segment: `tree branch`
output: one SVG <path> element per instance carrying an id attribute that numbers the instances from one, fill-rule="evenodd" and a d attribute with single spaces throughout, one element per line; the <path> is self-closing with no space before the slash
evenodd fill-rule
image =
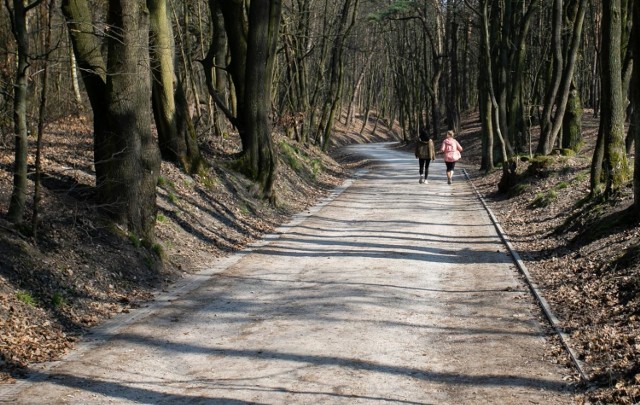
<path id="1" fill-rule="evenodd" d="M 32 3 L 26 6 L 25 7 L 25 13 L 36 7 L 41 4 L 44 0 L 37 0 Z"/>

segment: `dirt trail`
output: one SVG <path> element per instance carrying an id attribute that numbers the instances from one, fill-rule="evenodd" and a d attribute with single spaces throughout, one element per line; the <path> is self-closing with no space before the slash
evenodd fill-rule
<path id="1" fill-rule="evenodd" d="M 417 164 L 413 156 L 378 145 L 354 146 L 380 161 L 330 201 L 326 201 L 247 252 L 216 262 L 209 271 L 187 280 L 150 307 L 133 312 L 129 318 L 117 318 L 99 328 L 75 351 L 60 362 L 34 369 L 32 378 L 10 387 L 0 387 L 0 401 L 23 403 L 152 403 L 157 404 L 266 403 L 404 403 L 413 404 L 502 403 L 572 403 L 563 378 L 567 371 L 543 359 L 545 345 L 537 310 L 487 215 L 458 170 L 453 186 L 447 185 L 442 161 L 433 162 L 429 185 L 418 184 Z"/>

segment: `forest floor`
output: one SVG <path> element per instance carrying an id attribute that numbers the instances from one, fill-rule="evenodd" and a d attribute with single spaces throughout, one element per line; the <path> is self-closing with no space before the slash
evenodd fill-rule
<path id="1" fill-rule="evenodd" d="M 314 149 L 277 135 L 276 142 L 280 155 L 277 208 L 257 199 L 249 182 L 231 169 L 238 146 L 233 137 L 206 140 L 202 149 L 212 164 L 206 177 L 189 178 L 172 166 L 164 163 L 159 183 L 158 244 L 150 251 L 140 247 L 139 241 L 124 237 L 99 221 L 91 197 L 92 183 L 90 123 L 76 117 L 51 124 L 45 140 L 43 190 L 36 238 L 17 232 L 0 216 L 0 381 L 10 383 L 23 376 L 28 364 L 55 359 L 68 352 L 88 329 L 117 313 L 132 311 L 180 278 L 206 267 L 213 257 L 221 257 L 237 251 L 312 204 L 345 179 L 353 169 L 369 163 L 354 156 L 341 155 L 339 145 L 355 142 L 373 142 L 398 138 L 381 124 L 373 137 L 371 123 L 360 138 L 352 128 L 337 127 L 332 158 Z M 522 184 L 510 196 L 496 194 L 500 171 L 485 175 L 477 170 L 469 170 L 474 182 L 481 190 L 556 313 L 593 381 L 580 387 L 575 401 L 586 403 L 636 403 L 640 398 L 640 383 L 638 317 L 640 313 L 640 252 L 638 223 L 624 220 L 624 210 L 631 205 L 631 188 L 607 203 L 585 203 L 589 185 L 589 163 L 598 123 L 585 115 L 585 147 L 577 156 L 557 156 L 542 163 L 521 162 L 519 168 Z M 478 168 L 480 153 L 479 127 L 476 116 L 468 116 L 458 140 L 466 147 L 465 163 Z M 7 136 L 4 147 L 0 141 L 0 213 L 6 214 L 11 190 L 12 151 Z M 555 361 L 567 363 L 567 356 L 558 350 Z"/>

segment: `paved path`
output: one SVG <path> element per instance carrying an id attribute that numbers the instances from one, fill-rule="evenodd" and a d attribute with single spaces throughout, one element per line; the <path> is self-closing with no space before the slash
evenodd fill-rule
<path id="1" fill-rule="evenodd" d="M 149 308 L 134 311 L 129 318 L 116 318 L 95 331 L 82 346 L 63 361 L 35 369 L 31 379 L 11 387 L 0 386 L 0 400 L 19 403 L 99 403 L 208 404 L 222 403 L 307 404 L 339 403 L 350 404 L 571 403 L 562 374 L 568 372 L 543 359 L 545 344 L 538 312 L 480 202 L 458 172 L 452 186 L 447 185 L 442 161 L 432 163 L 430 184 L 418 185 L 417 163 L 413 156 L 377 144 L 355 147 L 381 161 L 338 195 L 280 229 L 280 237 L 272 236 L 247 252 L 216 262 L 209 271 L 189 279 Z"/>

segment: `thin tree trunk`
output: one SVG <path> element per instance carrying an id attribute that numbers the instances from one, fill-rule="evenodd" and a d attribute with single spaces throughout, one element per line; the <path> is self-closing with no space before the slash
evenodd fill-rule
<path id="1" fill-rule="evenodd" d="M 72 85 L 76 107 L 80 110 L 82 109 L 82 98 L 80 90 L 78 72 L 76 59 L 72 44 L 68 47 L 69 53 L 69 57 L 71 76 Z"/>
<path id="2" fill-rule="evenodd" d="M 39 211 L 41 179 L 41 164 L 42 142 L 45 125 L 48 91 L 49 63 L 51 43 L 52 19 L 55 0 L 50 0 L 48 6 L 47 20 L 46 25 L 47 27 L 45 36 L 44 53 L 45 51 L 42 84 L 41 95 L 39 111 L 36 150 L 34 190 L 33 203 L 33 211 L 31 229 L 34 240 L 37 240 L 37 234 Z"/>
<path id="3" fill-rule="evenodd" d="M 337 38 L 332 49 L 331 66 L 331 78 L 330 83 L 329 98 L 325 104 L 325 119 L 322 123 L 323 127 L 322 132 L 323 137 L 322 150 L 326 151 L 329 144 L 331 132 L 342 94 L 344 82 L 344 65 L 343 60 L 344 46 L 347 36 L 355 24 L 358 4 L 359 0 L 353 0 L 353 7 L 351 5 L 352 0 L 346 0 L 342 11 L 340 24 L 338 29 L 340 33 Z M 353 8 L 351 15 L 351 19 L 347 24 L 350 8 Z"/>
<path id="4" fill-rule="evenodd" d="M 27 31 L 27 12 L 32 8 L 38 5 L 42 0 L 33 3 L 27 8 L 22 0 L 14 0 L 11 18 L 12 31 L 16 40 L 18 51 L 18 60 L 16 70 L 16 77 L 14 93 L 14 115 L 15 153 L 13 180 L 13 188 L 8 213 L 9 220 L 17 225 L 22 225 L 25 209 L 27 190 L 27 174 L 28 138 L 27 115 L 27 83 L 29 75 L 29 43 Z M 10 10 L 8 0 L 4 0 L 8 10 Z"/>
<path id="5" fill-rule="evenodd" d="M 545 147 L 548 155 L 557 139 L 558 135 L 562 129 L 563 119 L 571 92 L 571 84 L 573 80 L 574 72 L 578 56 L 578 52 L 582 36 L 583 23 L 587 4 L 587 0 L 580 0 L 578 11 L 574 23 L 571 42 L 568 53 L 568 60 L 563 70 L 555 114 L 550 132 L 547 137 L 547 143 Z"/>
<path id="6" fill-rule="evenodd" d="M 545 155 L 549 154 L 552 146 L 550 138 L 553 125 L 552 118 L 552 114 L 562 78 L 563 61 L 562 40 L 562 29 L 563 13 L 562 0 L 553 0 L 552 33 L 552 46 L 553 58 L 552 71 L 550 83 L 544 100 L 541 127 L 541 133 L 537 153 Z"/>
<path id="7" fill-rule="evenodd" d="M 520 144 L 521 137 L 515 137 L 519 134 L 525 135 L 526 129 L 526 124 L 522 118 L 524 115 L 524 81 L 526 77 L 525 72 L 527 42 L 526 40 L 528 36 L 533 16 L 538 7 L 538 0 L 534 0 L 530 4 L 520 23 L 519 40 L 513 60 L 515 67 L 512 67 L 513 73 L 511 77 L 510 94 L 510 102 L 508 108 L 508 119 L 509 131 L 515 139 L 515 149 L 520 150 L 522 145 Z"/>

